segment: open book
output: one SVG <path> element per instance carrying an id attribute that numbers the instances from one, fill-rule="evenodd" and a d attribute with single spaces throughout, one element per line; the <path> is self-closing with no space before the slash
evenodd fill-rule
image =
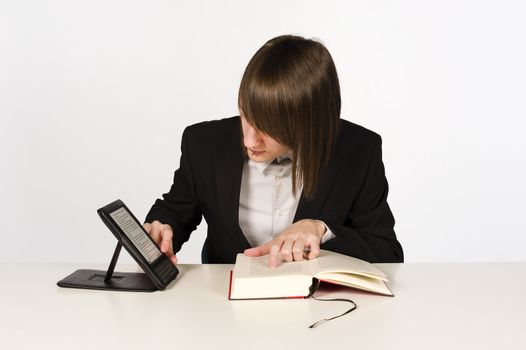
<path id="1" fill-rule="evenodd" d="M 388 280 L 386 275 L 373 265 L 365 261 L 329 251 L 321 250 L 318 258 L 311 260 L 283 263 L 272 269 L 268 267 L 268 256 L 255 257 L 248 257 L 243 254 L 237 254 L 236 263 L 231 275 L 229 299 L 233 300 L 238 299 L 292 298 L 303 298 L 309 296 L 313 285 L 313 278 L 321 281 L 359 289 L 383 295 L 394 296 L 387 284 Z"/>

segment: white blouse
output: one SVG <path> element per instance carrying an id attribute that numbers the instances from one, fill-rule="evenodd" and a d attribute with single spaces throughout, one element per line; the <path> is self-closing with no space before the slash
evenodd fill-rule
<path id="1" fill-rule="evenodd" d="M 279 158 L 274 161 L 263 163 L 258 163 L 251 160 L 246 161 L 243 168 L 239 207 L 239 225 L 249 243 L 254 247 L 268 242 L 276 237 L 292 224 L 298 205 L 302 188 L 301 184 L 297 187 L 298 197 L 292 193 L 292 161 L 288 158 Z M 327 230 L 322 239 L 323 243 L 335 236 L 325 224 Z"/>

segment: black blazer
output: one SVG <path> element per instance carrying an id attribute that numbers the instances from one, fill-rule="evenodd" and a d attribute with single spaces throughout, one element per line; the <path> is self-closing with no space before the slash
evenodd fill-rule
<path id="1" fill-rule="evenodd" d="M 170 191 L 157 200 L 147 215 L 146 222 L 157 220 L 172 227 L 174 233 L 173 244 L 174 252 L 178 251 L 204 217 L 208 225 L 207 244 L 208 262 L 213 263 L 234 263 L 237 253 L 242 252 L 250 246 L 239 226 L 238 214 L 241 179 L 245 157 L 243 150 L 239 116 L 221 120 L 205 122 L 186 127 L 182 139 L 180 166 L 174 175 L 174 181 Z M 372 262 L 403 262 L 403 251 L 393 229 L 394 219 L 387 202 L 388 185 L 385 176 L 381 153 L 381 139 L 379 135 L 353 123 L 341 119 L 340 133 L 328 166 L 321 174 L 314 197 L 309 200 L 301 195 L 294 222 L 305 218 L 322 220 L 330 227 L 336 237 L 323 244 L 321 248 L 341 253 Z"/>

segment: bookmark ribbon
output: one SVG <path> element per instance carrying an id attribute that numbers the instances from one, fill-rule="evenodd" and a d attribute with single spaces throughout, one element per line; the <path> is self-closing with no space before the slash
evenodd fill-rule
<path id="1" fill-rule="evenodd" d="M 335 301 L 348 302 L 352 304 L 353 306 L 342 314 L 320 320 L 310 325 L 308 328 L 314 328 L 321 324 L 326 322 L 343 316 L 355 310 L 357 306 L 355 302 L 349 299 L 340 298 L 326 299 L 321 299 L 314 296 L 314 293 L 319 289 L 320 282 L 317 278 L 313 278 L 313 282 L 309 289 L 309 294 L 307 298 L 311 297 L 315 300 L 320 301 Z"/>

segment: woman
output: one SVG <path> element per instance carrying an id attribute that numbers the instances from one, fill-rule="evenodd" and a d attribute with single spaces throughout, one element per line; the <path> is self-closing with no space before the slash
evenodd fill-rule
<path id="1" fill-rule="evenodd" d="M 169 192 L 155 202 L 146 218 L 145 228 L 173 262 L 177 262 L 174 252 L 178 251 L 204 217 L 209 227 L 203 254 L 203 262 L 218 263 L 234 263 L 238 252 L 251 256 L 269 255 L 269 266 L 276 266 L 279 262 L 317 258 L 320 248 L 349 255 L 372 262 L 403 262 L 403 251 L 393 230 L 394 220 L 386 200 L 388 189 L 381 157 L 381 139 L 379 135 L 340 118 L 341 105 L 339 83 L 334 63 L 327 49 L 319 42 L 295 36 L 280 36 L 268 41 L 251 59 L 242 78 L 238 97 L 239 117 L 201 123 L 185 128 L 182 139 L 180 167 L 175 173 L 174 182 Z"/>

